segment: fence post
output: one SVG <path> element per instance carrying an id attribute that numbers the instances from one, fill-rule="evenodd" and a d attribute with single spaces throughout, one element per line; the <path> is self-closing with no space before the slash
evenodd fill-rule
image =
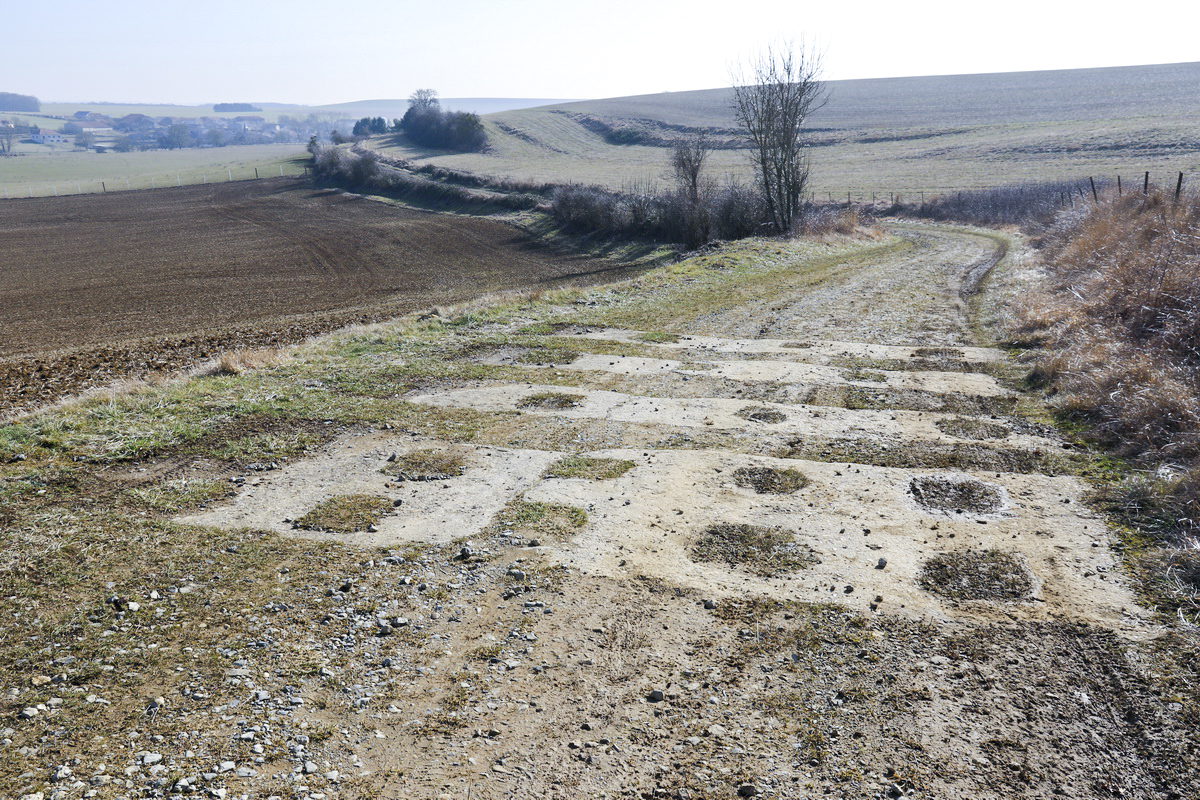
<path id="1" fill-rule="evenodd" d="M 1095 202 L 1098 203 L 1098 195 L 1094 179 L 1090 177 L 1089 179 L 1093 196 Z"/>
<path id="2" fill-rule="evenodd" d="M 102 183 L 102 192 L 105 193 L 107 192 L 106 184 L 103 180 Z"/>
<path id="3" fill-rule="evenodd" d="M 1118 174 L 1117 178 L 1118 196 L 1121 197 L 1122 195 L 1122 187 L 1121 176 Z"/>
<path id="4" fill-rule="evenodd" d="M 1183 182 L 1184 174 L 1181 170 L 1178 176 L 1177 186 L 1175 192 L 1174 198 L 1177 202 L 1180 197 Z"/>
<path id="5" fill-rule="evenodd" d="M 255 169 L 255 178 L 259 180 L 259 170 L 257 166 L 253 169 Z"/>
<path id="6" fill-rule="evenodd" d="M 1149 173 L 1147 170 L 1144 175 L 1143 193 L 1144 195 L 1148 194 L 1148 189 Z"/>

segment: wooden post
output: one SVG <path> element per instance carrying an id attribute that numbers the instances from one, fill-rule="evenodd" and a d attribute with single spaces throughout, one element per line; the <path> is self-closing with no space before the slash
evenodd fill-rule
<path id="1" fill-rule="evenodd" d="M 105 193 L 107 192 L 106 186 L 106 182 L 102 181 L 102 192 Z"/>
<path id="2" fill-rule="evenodd" d="M 281 163 L 279 166 L 279 171 L 280 177 L 284 177 L 283 165 Z"/>
<path id="3" fill-rule="evenodd" d="M 227 168 L 228 178 L 229 181 L 232 181 L 232 175 L 231 168 Z"/>
<path id="4" fill-rule="evenodd" d="M 255 175 L 256 179 L 259 179 L 259 170 L 257 166 L 255 168 Z"/>
<path id="5" fill-rule="evenodd" d="M 1098 203 L 1098 195 L 1094 179 L 1090 177 L 1089 179 L 1094 200 L 1094 201 Z"/>
<path id="6" fill-rule="evenodd" d="M 1174 198 L 1177 202 L 1180 198 L 1184 175 L 1184 174 L 1181 170 L 1178 175 L 1177 186 L 1175 192 Z"/>
<path id="7" fill-rule="evenodd" d="M 1120 175 L 1117 176 L 1118 196 L 1122 196 L 1122 186 L 1121 179 Z"/>
<path id="8" fill-rule="evenodd" d="M 1143 193 L 1144 195 L 1148 194 L 1148 189 L 1149 173 L 1147 170 L 1144 175 Z"/>

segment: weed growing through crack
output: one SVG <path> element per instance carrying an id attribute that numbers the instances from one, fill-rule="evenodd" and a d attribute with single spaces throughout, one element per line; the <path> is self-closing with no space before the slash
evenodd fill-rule
<path id="1" fill-rule="evenodd" d="M 691 557 L 696 561 L 725 563 L 734 568 L 740 568 L 762 577 L 768 577 L 809 567 L 819 562 L 812 550 L 796 542 L 794 534 L 781 528 L 772 528 L 736 523 L 720 523 L 707 527 L 691 550 Z"/>
<path id="2" fill-rule="evenodd" d="M 339 533 L 352 533 L 366 530 L 377 523 L 393 506 L 392 501 L 383 497 L 361 494 L 331 496 L 292 523 L 298 529 Z"/>
<path id="3" fill-rule="evenodd" d="M 808 478 L 797 470 L 789 468 L 779 469 L 768 467 L 743 467 L 734 471 L 733 477 L 736 484 L 745 488 L 750 488 L 760 494 L 789 494 L 794 493 L 808 484 Z"/>
<path id="4" fill-rule="evenodd" d="M 1033 586 L 1030 574 L 1017 554 L 991 549 L 982 551 L 971 551 L 956 553 L 941 553 L 926 561 L 918 576 L 918 584 L 927 591 L 955 600 L 1020 600 L 1031 596 Z"/>
<path id="5" fill-rule="evenodd" d="M 581 456 L 568 456 L 552 464 L 545 472 L 545 477 L 556 478 L 578 478 L 590 480 L 608 480 L 617 478 L 626 473 L 636 465 L 633 461 L 618 459 Z"/>

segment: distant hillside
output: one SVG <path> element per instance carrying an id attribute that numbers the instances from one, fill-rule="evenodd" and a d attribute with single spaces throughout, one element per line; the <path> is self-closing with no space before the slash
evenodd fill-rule
<path id="1" fill-rule="evenodd" d="M 505 111 L 577 102 L 573 100 L 526 98 L 439 98 L 439 102 L 444 109 L 451 111 L 466 111 L 483 115 Z M 408 101 L 404 99 L 378 99 L 357 101 L 321 106 L 321 110 L 340 111 L 356 117 L 369 116 L 379 116 L 389 119 L 402 117 L 408 107 Z"/>
<path id="2" fill-rule="evenodd" d="M 915 192 L 938 193 L 1032 181 L 1123 175 L 1137 181 L 1148 170 L 1152 181 L 1173 183 L 1181 171 L 1189 185 L 1200 185 L 1200 62 L 1167 65 L 991 74 L 829 81 L 830 101 L 811 120 L 812 187 L 819 195 L 864 198 Z M 374 144 L 396 156 L 470 171 L 540 181 L 597 183 L 614 188 L 634 188 L 669 181 L 668 147 L 683 129 L 705 128 L 717 149 L 708 160 L 709 174 L 720 179 L 753 179 L 729 107 L 729 88 L 575 102 L 494 113 L 485 117 L 491 144 L 487 153 L 464 155 L 415 149 L 396 142 Z"/>
<path id="3" fill-rule="evenodd" d="M 842 129 L 961 126 L 987 124 L 1025 124 L 1067 120 L 1078 121 L 1177 115 L 1200 115 L 1200 62 L 1165 65 L 964 75 L 829 81 L 830 102 L 811 119 L 814 127 Z M 730 89 L 716 89 L 635 96 L 559 104 L 553 107 L 571 112 L 618 118 L 639 118 L 674 124 L 720 127 L 733 125 L 729 109 Z"/>

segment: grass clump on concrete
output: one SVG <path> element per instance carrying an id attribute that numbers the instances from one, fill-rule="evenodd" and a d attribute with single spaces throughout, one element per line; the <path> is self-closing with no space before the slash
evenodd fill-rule
<path id="1" fill-rule="evenodd" d="M 587 513 L 582 509 L 568 505 L 527 501 L 522 497 L 507 504 L 498 514 L 490 527 L 501 535 L 516 536 L 539 544 L 544 540 L 560 541 L 570 537 L 587 523 Z"/>
<path id="2" fill-rule="evenodd" d="M 383 471 L 401 480 L 418 481 L 445 480 L 463 475 L 466 469 L 466 460 L 462 453 L 448 450 L 420 449 L 389 459 L 389 464 Z"/>
<path id="3" fill-rule="evenodd" d="M 705 529 L 691 551 L 691 557 L 699 562 L 726 563 L 731 567 L 743 569 L 761 577 L 768 577 L 809 567 L 819 562 L 812 550 L 796 542 L 793 534 L 781 528 L 771 528 L 739 523 L 718 523 Z"/>
<path id="4" fill-rule="evenodd" d="M 354 494 L 352 495 L 336 495 L 325 500 L 293 522 L 293 526 L 298 529 L 336 533 L 352 533 L 365 531 L 377 524 L 382 517 L 392 509 L 394 503 L 389 499 L 372 495 Z"/>
<path id="5" fill-rule="evenodd" d="M 990 600 L 1011 601 L 1025 599 L 1031 595 L 1033 587 L 1031 576 L 1018 555 L 1010 552 L 991 549 L 982 551 L 971 551 L 956 553 L 941 553 L 926 561 L 918 576 L 918 583 L 925 590 L 953 600 Z"/>
<path id="6" fill-rule="evenodd" d="M 744 467 L 736 470 L 733 474 L 734 481 L 739 486 L 752 489 L 758 494 L 789 494 L 794 493 L 808 484 L 808 478 L 797 470 L 789 468 L 779 469 L 768 467 Z"/>
<path id="7" fill-rule="evenodd" d="M 544 392 L 531 395 L 520 401 L 519 406 L 523 408 L 550 410 L 562 410 L 580 407 L 584 399 L 583 395 L 554 392 Z"/>
<path id="8" fill-rule="evenodd" d="M 561 459 L 550 466 L 545 473 L 545 477 L 556 478 L 579 478 L 589 480 L 609 480 L 617 478 L 623 475 L 635 466 L 634 462 L 629 460 L 572 455 Z"/>
<path id="9" fill-rule="evenodd" d="M 999 510 L 1003 505 L 1003 495 L 998 487 L 970 478 L 935 476 L 916 476 L 910 482 L 909 491 L 919 504 L 931 510 L 962 513 L 962 512 L 991 513 Z"/>

